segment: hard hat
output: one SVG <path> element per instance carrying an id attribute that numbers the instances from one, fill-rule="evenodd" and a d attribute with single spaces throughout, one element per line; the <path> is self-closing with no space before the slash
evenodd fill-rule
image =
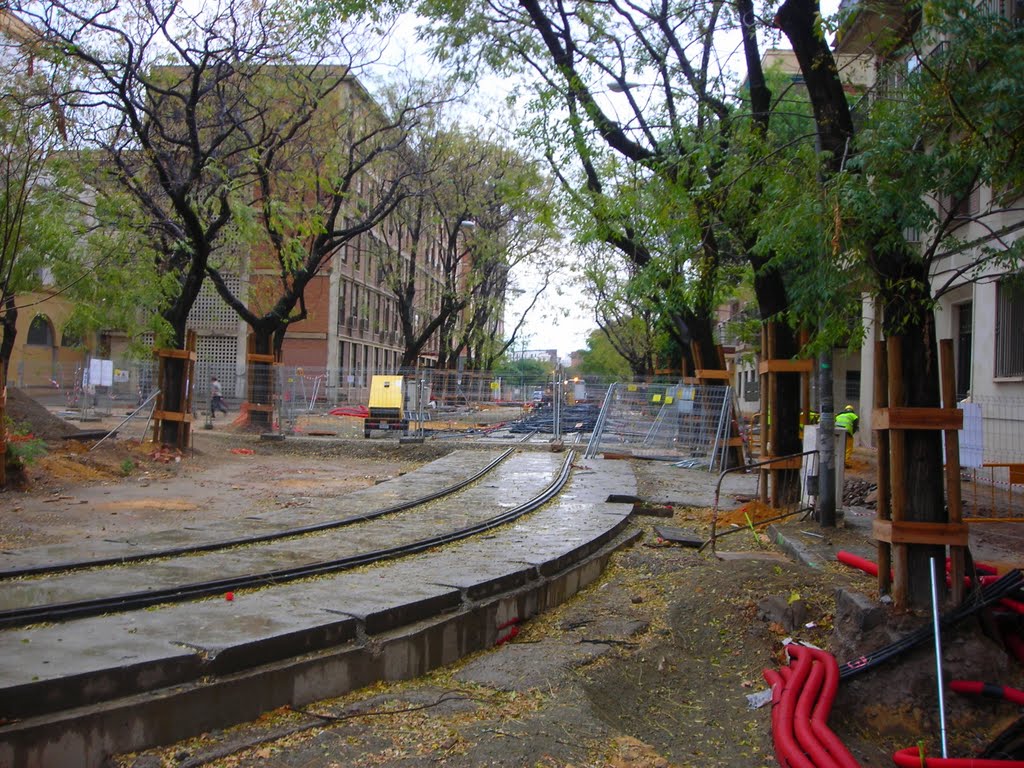
<path id="1" fill-rule="evenodd" d="M 854 411 L 854 410 L 853 406 L 848 404 L 848 405 L 845 406 L 844 410 L 847 411 Z"/>

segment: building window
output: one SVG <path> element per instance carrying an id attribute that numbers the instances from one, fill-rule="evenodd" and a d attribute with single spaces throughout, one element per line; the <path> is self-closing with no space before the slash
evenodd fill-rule
<path id="1" fill-rule="evenodd" d="M 860 384 L 861 374 L 860 370 L 847 370 L 845 377 L 845 387 L 844 392 L 846 400 L 858 400 L 860 395 Z"/>
<path id="2" fill-rule="evenodd" d="M 1024 282 L 1019 281 L 1001 280 L 996 286 L 995 369 L 995 377 L 1024 377 L 1024 335 L 1019 331 L 1024 325 Z"/>
<path id="3" fill-rule="evenodd" d="M 37 315 L 32 321 L 29 328 L 26 339 L 26 344 L 34 346 L 43 346 L 54 347 L 54 333 L 53 328 L 48 318 L 43 315 Z"/>

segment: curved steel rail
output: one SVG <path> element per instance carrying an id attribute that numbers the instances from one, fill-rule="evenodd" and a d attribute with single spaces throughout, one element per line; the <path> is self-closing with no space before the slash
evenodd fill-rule
<path id="1" fill-rule="evenodd" d="M 122 611 L 135 610 L 157 605 L 198 599 L 243 589 L 277 585 L 304 578 L 334 573 L 360 566 L 417 553 L 438 546 L 461 540 L 512 521 L 546 504 L 561 490 L 569 479 L 575 452 L 569 450 L 559 475 L 536 497 L 496 516 L 470 526 L 405 544 L 337 559 L 258 573 L 200 582 L 163 589 L 65 603 L 44 605 L 0 611 L 0 629 L 42 622 L 55 622 Z"/>
<path id="2" fill-rule="evenodd" d="M 347 517 L 268 533 L 149 551 L 135 554 L 43 565 L 33 565 L 7 570 L 0 574 L 0 580 L 133 563 L 155 559 L 162 559 L 262 543 L 319 532 L 363 522 L 407 510 L 454 493 L 474 483 L 491 472 L 515 452 L 516 448 L 509 448 L 470 477 L 432 493 L 377 510 Z"/>

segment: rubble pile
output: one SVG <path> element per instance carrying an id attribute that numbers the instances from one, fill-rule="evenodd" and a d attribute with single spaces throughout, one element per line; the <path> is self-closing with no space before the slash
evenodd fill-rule
<path id="1" fill-rule="evenodd" d="M 861 507 L 873 510 L 876 509 L 877 495 L 877 484 L 857 478 L 845 479 L 843 497 L 843 505 Z"/>

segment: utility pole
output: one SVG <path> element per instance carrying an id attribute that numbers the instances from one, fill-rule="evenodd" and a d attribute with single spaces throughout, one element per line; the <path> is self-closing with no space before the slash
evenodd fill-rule
<path id="1" fill-rule="evenodd" d="M 817 447 L 819 456 L 817 509 L 820 526 L 834 528 L 836 524 L 836 499 L 835 412 L 833 390 L 833 370 L 832 366 L 833 350 L 831 346 L 820 352 L 818 357 L 819 363 L 818 379 L 820 415 L 817 433 Z"/>

